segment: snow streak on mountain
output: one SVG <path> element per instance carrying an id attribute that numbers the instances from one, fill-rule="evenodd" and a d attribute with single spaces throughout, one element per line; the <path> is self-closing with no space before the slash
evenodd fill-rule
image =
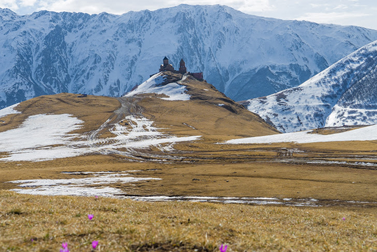
<path id="1" fill-rule="evenodd" d="M 364 125 L 377 124 L 377 40 L 365 46 L 334 64 L 319 74 L 297 87 L 285 90 L 269 96 L 248 100 L 248 107 L 249 110 L 258 114 L 263 118 L 282 132 L 290 132 L 325 127 L 349 125 Z"/>
<path id="2" fill-rule="evenodd" d="M 40 95 L 66 92 L 113 96 L 120 96 L 156 73 L 164 56 L 168 57 L 176 68 L 182 57 L 189 71 L 194 72 L 202 71 L 206 80 L 228 96 L 236 100 L 242 100 L 271 94 L 300 84 L 338 60 L 359 48 L 377 39 L 377 31 L 356 27 L 346 27 L 331 25 L 321 25 L 309 22 L 285 21 L 247 15 L 225 6 L 195 6 L 181 5 L 177 7 L 152 11 L 130 12 L 120 16 L 103 13 L 96 15 L 80 13 L 59 13 L 43 11 L 30 15 L 20 16 L 7 9 L 0 9 L 0 108 Z"/>

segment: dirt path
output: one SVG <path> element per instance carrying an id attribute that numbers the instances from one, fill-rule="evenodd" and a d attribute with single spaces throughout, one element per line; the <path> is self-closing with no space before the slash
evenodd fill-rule
<path id="1" fill-rule="evenodd" d="M 116 99 L 121 103 L 121 107 L 115 111 L 114 112 L 114 116 L 115 114 L 117 116 L 117 120 L 121 120 L 130 115 L 138 116 L 142 116 L 142 113 L 143 109 L 138 104 L 138 100 L 139 102 L 140 98 L 128 97 L 120 97 Z"/>

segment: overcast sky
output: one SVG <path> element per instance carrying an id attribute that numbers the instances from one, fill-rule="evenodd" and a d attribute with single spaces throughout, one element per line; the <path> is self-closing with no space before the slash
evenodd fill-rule
<path id="1" fill-rule="evenodd" d="M 8 8 L 19 14 L 30 14 L 36 11 L 42 10 L 78 12 L 83 12 L 92 14 L 106 12 L 116 14 L 122 14 L 131 11 L 138 11 L 147 9 L 152 10 L 175 6 L 182 3 L 194 5 L 198 4 L 203 5 L 210 5 L 219 4 L 229 6 L 246 13 L 261 16 L 290 20 L 294 19 L 299 20 L 306 20 L 321 23 L 330 23 L 344 25 L 355 25 L 375 29 L 377 30 L 377 0 L 190 0 L 186 1 L 176 0 L 138 0 L 134 1 L 124 0 L 0 0 L 0 8 Z"/>

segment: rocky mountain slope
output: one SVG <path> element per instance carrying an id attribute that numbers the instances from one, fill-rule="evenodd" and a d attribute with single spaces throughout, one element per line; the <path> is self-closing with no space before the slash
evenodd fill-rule
<path id="1" fill-rule="evenodd" d="M 359 48 L 377 39 L 377 31 L 356 27 L 346 27 L 331 25 L 321 25 L 309 22 L 285 21 L 248 15 L 225 6 L 181 6 L 153 11 L 130 12 L 120 16 L 103 13 L 96 15 L 80 13 L 59 13 L 42 11 L 28 15 L 20 16 L 7 9 L 0 9 L 0 108 L 41 95 L 65 92 L 113 96 L 121 96 L 135 86 L 148 79 L 150 74 L 156 73 L 163 57 L 167 56 L 176 68 L 181 58 L 185 59 L 187 68 L 194 72 L 204 72 L 204 78 L 218 89 L 234 100 L 240 100 L 267 95 L 300 84 L 338 60 Z"/>
<path id="2" fill-rule="evenodd" d="M 249 100 L 245 103 L 250 111 L 257 113 L 263 118 L 282 132 L 290 132 L 325 127 L 349 125 L 368 125 L 377 123 L 377 40 L 365 46 L 334 64 L 322 72 L 297 87 L 285 90 L 269 96 Z"/>

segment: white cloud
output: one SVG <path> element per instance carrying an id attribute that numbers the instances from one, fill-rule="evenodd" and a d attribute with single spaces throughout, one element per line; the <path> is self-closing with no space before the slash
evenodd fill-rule
<path id="1" fill-rule="evenodd" d="M 348 9 L 348 6 L 343 4 L 337 6 L 333 9 Z"/>
<path id="2" fill-rule="evenodd" d="M 268 0 L 259 0 L 255 1 L 244 1 L 243 5 L 239 8 L 239 10 L 246 13 L 261 12 L 270 11 L 274 10 L 275 6 L 271 4 Z"/>
<path id="3" fill-rule="evenodd" d="M 4 8 L 8 8 L 13 10 L 16 11 L 19 9 L 18 4 L 17 6 L 16 0 L 0 0 L 0 7 Z"/>
<path id="4" fill-rule="evenodd" d="M 347 25 L 346 20 L 349 20 L 353 18 L 367 17 L 371 15 L 369 14 L 364 13 L 336 12 L 325 12 L 321 13 L 307 13 L 304 15 L 297 18 L 295 19 L 299 20 L 303 20 L 315 22 L 320 23 L 339 23 L 339 21 L 344 21 L 345 25 L 346 23 Z"/>
<path id="5" fill-rule="evenodd" d="M 36 4 L 37 0 L 21 0 L 20 5 L 23 6 L 27 7 L 30 6 L 34 6 Z"/>

